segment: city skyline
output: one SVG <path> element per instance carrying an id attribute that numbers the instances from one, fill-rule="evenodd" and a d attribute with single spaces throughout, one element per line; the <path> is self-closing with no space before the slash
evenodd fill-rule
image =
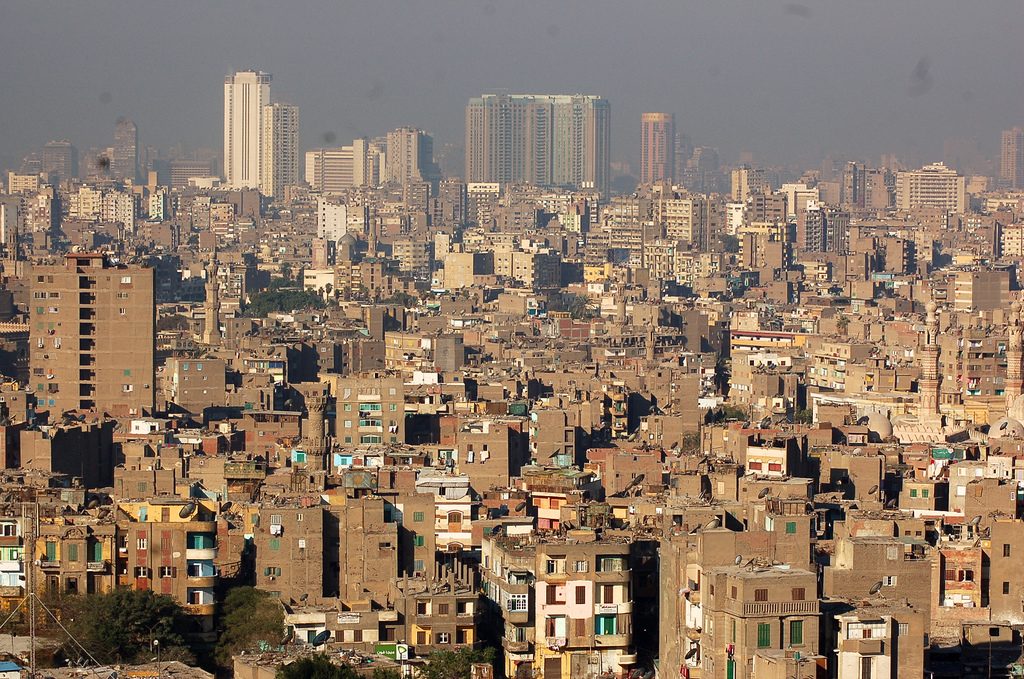
<path id="1" fill-rule="evenodd" d="M 323 146 L 325 138 L 349 139 L 410 125 L 432 132 L 438 147 L 462 142 L 462 107 L 469 96 L 500 89 L 543 92 L 592 91 L 605 95 L 616 109 L 612 161 L 639 162 L 639 137 L 635 121 L 645 109 L 674 112 L 678 129 L 700 145 L 716 147 L 727 164 L 747 149 L 762 163 L 817 162 L 826 154 L 870 160 L 887 151 L 919 164 L 942 159 L 944 142 L 972 139 L 986 156 L 998 155 L 1000 131 L 1021 124 L 1024 96 L 986 65 L 1020 61 L 1014 41 L 986 41 L 983 55 L 972 47 L 993 24 L 1011 32 L 1022 20 L 996 4 L 967 9 L 950 2 L 938 5 L 909 2 L 892 9 L 883 25 L 876 26 L 870 13 L 843 6 L 761 6 L 743 13 L 733 6 L 669 5 L 652 2 L 644 14 L 611 7 L 588 13 L 570 2 L 552 8 L 529 4 L 513 17 L 499 7 L 441 3 L 427 7 L 340 8 L 309 4 L 322 19 L 313 26 L 303 53 L 312 59 L 297 63 L 287 44 L 265 33 L 247 34 L 259 14 L 259 26 L 294 26 L 296 17 L 268 7 L 250 16 L 224 10 L 209 13 L 197 30 L 194 48 L 183 53 L 158 34 L 135 39 L 123 46 L 132 57 L 120 69 L 100 70 L 89 67 L 113 58 L 109 41 L 75 39 L 76 55 L 64 68 L 26 76 L 19 59 L 0 60 L 10 96 L 0 105 L 0 113 L 19 134 L 0 143 L 0 159 L 8 166 L 52 139 L 70 138 L 80 149 L 106 145 L 109 127 L 119 116 L 130 117 L 146 131 L 145 145 L 220 148 L 216 99 L 209 96 L 221 74 L 252 65 L 276 74 L 284 99 L 304 110 L 303 150 Z M 83 33 L 94 26 L 100 35 L 129 32 L 137 20 L 113 6 L 61 8 L 60 12 L 16 3 L 9 8 L 8 28 L 59 19 Z M 564 35 L 586 30 L 614 44 L 627 44 L 641 29 L 637 13 L 663 17 L 640 46 L 614 58 L 589 46 L 565 47 Z M 5 32 L 2 50 L 30 54 L 50 41 L 26 30 Z M 190 13 L 151 8 L 144 15 L 168 27 L 167 36 L 194 24 Z M 392 55 L 364 41 L 379 27 L 406 47 Z M 37 115 L 25 88 L 40 88 L 44 115 Z M 454 19 L 476 29 L 457 34 L 449 27 Z M 841 55 L 854 48 L 864 56 L 855 63 Z M 331 28 L 347 47 L 340 51 L 329 37 Z M 751 35 L 741 27 L 756 23 L 761 30 Z M 410 64 L 409 49 L 420 55 Z"/>

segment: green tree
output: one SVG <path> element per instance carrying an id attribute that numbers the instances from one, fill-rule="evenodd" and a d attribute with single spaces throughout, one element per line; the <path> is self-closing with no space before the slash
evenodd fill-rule
<path id="1" fill-rule="evenodd" d="M 62 601 L 61 611 L 64 624 L 77 642 L 66 640 L 62 647 L 62 654 L 69 658 L 84 658 L 79 644 L 100 662 L 147 662 L 152 655 L 155 642 L 159 644 L 160 653 L 163 658 L 192 662 L 194 657 L 182 634 L 189 624 L 188 618 L 181 606 L 172 597 L 156 594 L 149 590 L 116 589 L 107 593 L 70 597 Z"/>
<path id="2" fill-rule="evenodd" d="M 739 240 L 736 236 L 729 234 L 721 234 L 719 238 L 724 252 L 729 253 L 739 253 Z"/>
<path id="3" fill-rule="evenodd" d="M 436 651 L 427 656 L 427 662 L 420 672 L 420 679 L 470 679 L 471 673 L 471 666 L 476 663 L 493 664 L 496 658 L 495 649 L 491 648 L 477 649 L 463 648 L 455 651 Z"/>
<path id="4" fill-rule="evenodd" d="M 792 418 L 794 423 L 803 424 L 813 424 L 813 411 L 810 409 L 796 409 Z"/>
<path id="5" fill-rule="evenodd" d="M 417 306 L 418 300 L 415 296 L 403 291 L 398 291 L 389 298 L 382 300 L 382 304 L 390 304 L 399 305 L 405 308 L 411 308 Z"/>
<path id="6" fill-rule="evenodd" d="M 284 621 L 282 605 L 276 599 L 267 593 L 251 587 L 236 587 L 228 593 L 221 610 L 221 632 L 218 638 L 216 650 L 216 658 L 219 665 L 226 667 L 230 665 L 232 657 L 242 651 L 254 648 L 262 641 L 274 645 L 278 644 L 283 634 Z"/>
<path id="7" fill-rule="evenodd" d="M 311 656 L 307 656 L 280 668 L 276 674 L 276 679 L 358 679 L 358 674 L 348 666 L 341 666 L 334 664 L 324 653 Z"/>
<path id="8" fill-rule="evenodd" d="M 319 294 L 313 291 L 280 289 L 260 293 L 254 296 L 245 309 L 246 316 L 257 318 L 262 318 L 274 312 L 290 312 L 295 310 L 314 309 L 322 309 L 327 305 Z"/>
<path id="9" fill-rule="evenodd" d="M 157 331 L 184 330 L 189 330 L 189 321 L 183 316 L 179 314 L 174 314 L 162 317 L 157 322 L 156 327 Z"/>

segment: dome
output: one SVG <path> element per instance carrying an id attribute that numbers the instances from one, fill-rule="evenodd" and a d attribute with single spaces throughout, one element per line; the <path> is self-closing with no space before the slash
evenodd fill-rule
<path id="1" fill-rule="evenodd" d="M 1014 418 L 1004 417 L 991 426 L 989 430 L 989 436 L 992 438 L 1017 439 L 1024 439 L 1024 424 Z"/>
<path id="2" fill-rule="evenodd" d="M 872 412 L 867 416 L 865 425 L 869 428 L 869 433 L 873 436 L 869 437 L 874 441 L 876 436 L 879 443 L 892 437 L 893 433 L 893 426 L 888 417 L 884 414 L 880 412 Z"/>
<path id="3" fill-rule="evenodd" d="M 356 243 L 355 237 L 351 233 L 347 232 L 338 240 L 338 244 L 345 245 L 352 245 Z"/>

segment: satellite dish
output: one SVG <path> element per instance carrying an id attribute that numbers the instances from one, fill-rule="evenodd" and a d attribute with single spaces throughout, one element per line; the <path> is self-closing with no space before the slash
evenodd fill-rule
<path id="1" fill-rule="evenodd" d="M 706 529 L 718 529 L 721 525 L 721 520 L 719 517 L 715 517 L 715 518 L 706 523 L 704 527 Z"/>
<path id="2" fill-rule="evenodd" d="M 222 512 L 226 512 L 230 510 L 233 505 L 234 504 L 230 501 L 229 501 L 222 504 L 221 509 Z"/>
<path id="3" fill-rule="evenodd" d="M 689 531 L 689 534 L 692 535 L 696 534 L 700 529 L 700 526 L 697 526 L 695 527 Z"/>
<path id="4" fill-rule="evenodd" d="M 526 500 L 521 502 L 516 505 L 516 506 L 514 511 L 518 512 L 522 511 L 526 508 L 527 504 Z"/>
<path id="5" fill-rule="evenodd" d="M 654 671 L 653 670 L 649 670 L 644 673 L 642 679 L 652 679 L 655 675 Z"/>
<path id="6" fill-rule="evenodd" d="M 734 560 L 734 565 L 740 565 L 742 562 L 743 558 L 741 555 L 737 555 Z"/>
<path id="7" fill-rule="evenodd" d="M 687 652 L 684 657 L 684 660 L 687 660 L 691 658 L 696 654 L 699 649 L 699 647 L 698 646 L 694 646 L 688 651 Z"/>
<path id="8" fill-rule="evenodd" d="M 317 647 L 322 645 L 327 642 L 331 634 L 330 630 L 323 630 L 314 637 L 310 642 L 312 646 Z"/>
<path id="9" fill-rule="evenodd" d="M 878 490 L 879 486 L 877 485 L 878 484 L 874 485 L 869 489 L 868 494 L 871 495 L 875 494 Z"/>
<path id="10" fill-rule="evenodd" d="M 878 581 L 869 589 L 869 594 L 874 595 L 878 593 L 882 589 L 883 583 L 882 581 Z"/>
<path id="11" fill-rule="evenodd" d="M 284 637 L 281 642 L 282 645 L 289 643 L 292 639 L 294 635 L 294 628 L 290 628 Z"/>
<path id="12" fill-rule="evenodd" d="M 300 602 L 304 602 L 308 600 L 309 594 L 307 593 L 303 593 L 300 597 Z"/>
<path id="13" fill-rule="evenodd" d="M 763 499 L 767 497 L 767 496 L 771 494 L 771 487 L 767 487 L 763 489 L 758 493 L 758 499 Z"/>
<path id="14" fill-rule="evenodd" d="M 179 517 L 186 518 L 196 511 L 197 506 L 195 502 L 189 502 L 180 509 L 179 513 Z"/>
<path id="15" fill-rule="evenodd" d="M 632 485 L 637 485 L 643 482 L 645 478 L 645 474 L 643 473 L 639 473 L 631 482 Z"/>
<path id="16" fill-rule="evenodd" d="M 100 503 L 98 499 L 93 499 L 87 504 L 88 509 L 95 509 L 99 507 Z"/>
<path id="17" fill-rule="evenodd" d="M 969 525 L 976 527 L 979 525 L 982 519 L 982 515 L 977 515 L 970 521 Z"/>

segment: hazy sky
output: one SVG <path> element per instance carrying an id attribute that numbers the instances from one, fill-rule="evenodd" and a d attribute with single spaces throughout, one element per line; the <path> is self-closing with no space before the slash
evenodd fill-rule
<path id="1" fill-rule="evenodd" d="M 462 141 L 466 98 L 487 91 L 582 92 L 605 95 L 612 103 L 614 159 L 638 156 L 640 112 L 674 111 L 678 127 L 700 145 L 718 146 L 725 161 L 734 161 L 740 150 L 751 150 L 759 161 L 817 163 L 826 152 L 875 160 L 885 151 L 912 154 L 920 160 L 940 159 L 945 137 L 974 137 L 990 155 L 997 152 L 1001 128 L 1024 123 L 1024 12 L 1020 0 L 842 0 L 790 2 L 771 0 L 477 0 L 158 1 L 150 0 L 3 0 L 0 16 L 0 165 L 7 166 L 52 138 L 68 137 L 81 149 L 110 144 L 118 115 L 135 119 L 143 145 L 221 146 L 222 81 L 231 70 L 254 67 L 273 73 L 273 98 L 299 104 L 304 147 L 322 146 L 327 132 L 343 141 L 409 124 L 433 131 L 437 144 Z"/>

